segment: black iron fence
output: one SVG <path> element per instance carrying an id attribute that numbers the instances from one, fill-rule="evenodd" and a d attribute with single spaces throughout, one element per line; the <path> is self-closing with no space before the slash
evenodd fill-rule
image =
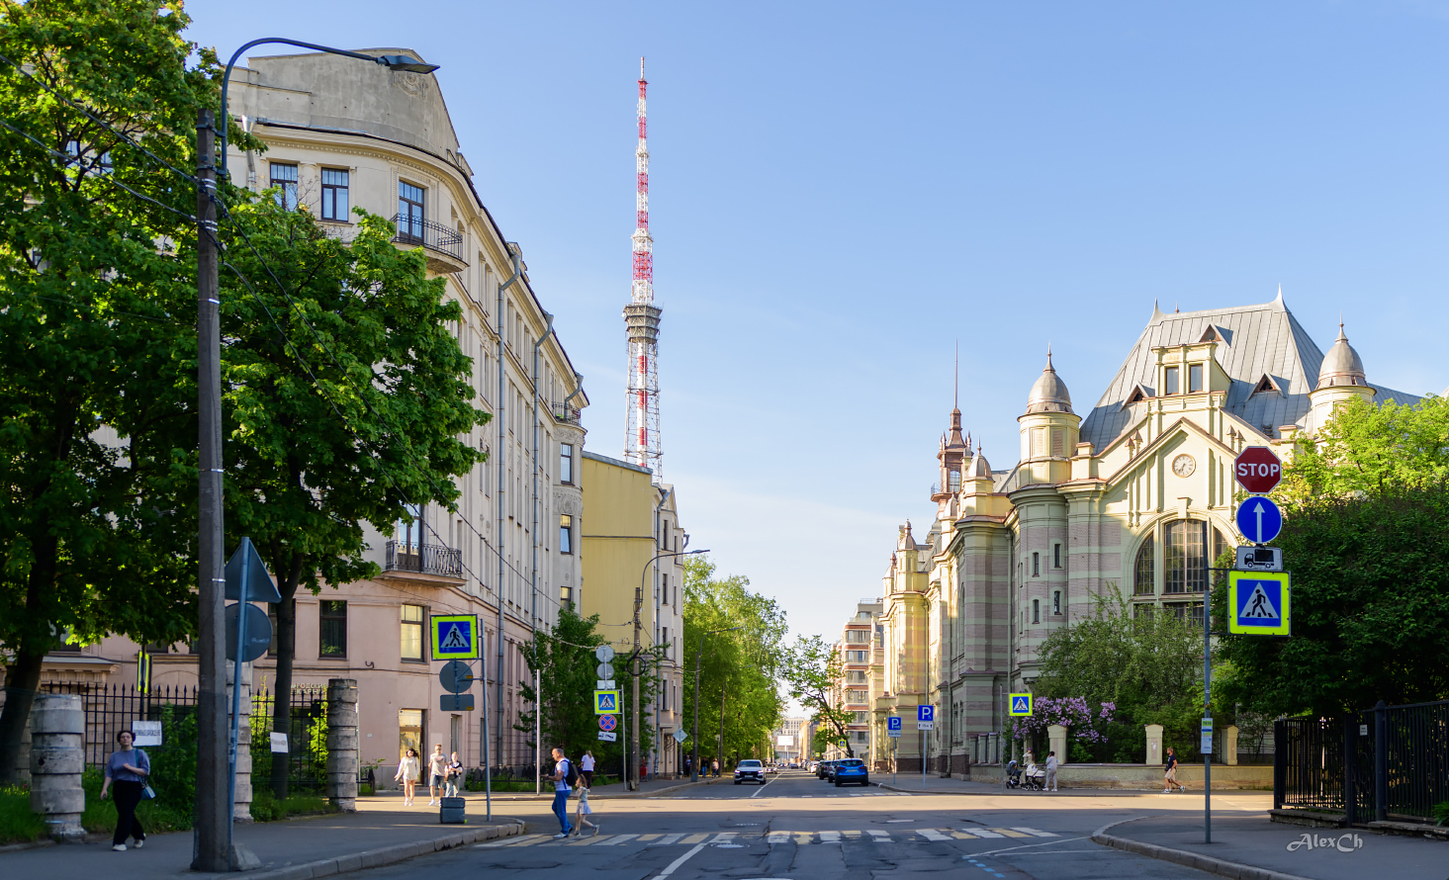
<path id="1" fill-rule="evenodd" d="M 462 577 L 461 549 L 442 546 L 407 542 L 387 541 L 384 570 L 413 572 L 458 578 Z"/>
<path id="2" fill-rule="evenodd" d="M 1449 801 L 1449 701 L 1399 706 L 1379 705 L 1373 709 L 1335 717 L 1281 719 L 1275 723 L 1274 807 L 1310 808 L 1344 813 L 1350 823 L 1378 820 L 1429 820 L 1435 805 Z"/>
<path id="3" fill-rule="evenodd" d="M 438 223 L 399 213 L 391 217 L 396 229 L 393 241 L 398 243 L 420 245 L 432 250 L 440 252 L 461 260 L 462 236 L 455 230 Z"/>
<path id="4" fill-rule="evenodd" d="M 136 721 L 163 721 L 162 740 L 164 749 L 194 729 L 198 690 L 195 686 L 156 687 L 144 693 L 129 685 L 56 682 L 42 684 L 42 692 L 75 695 L 81 697 L 86 719 L 84 746 L 86 766 L 102 767 L 116 746 L 115 737 L 121 730 L 134 730 Z M 326 688 L 322 686 L 299 686 L 292 689 L 290 701 L 290 729 L 288 735 L 288 777 L 290 787 L 320 791 L 325 788 L 327 751 L 326 740 Z M 264 691 L 253 695 L 251 722 L 252 779 L 254 786 L 270 786 L 272 775 L 271 731 L 274 696 Z"/>

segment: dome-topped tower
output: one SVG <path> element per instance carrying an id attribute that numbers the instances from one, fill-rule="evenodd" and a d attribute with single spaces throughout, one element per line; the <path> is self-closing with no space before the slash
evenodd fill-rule
<path id="1" fill-rule="evenodd" d="M 1312 408 L 1309 416 L 1308 431 L 1315 432 L 1329 421 L 1337 405 L 1356 397 L 1371 401 L 1378 391 L 1367 383 L 1365 371 L 1361 358 L 1349 343 L 1341 320 L 1339 334 L 1333 345 L 1323 359 L 1316 386 L 1309 394 Z"/>
<path id="2" fill-rule="evenodd" d="M 1047 363 L 1042 374 L 1033 385 L 1028 400 L 1026 414 L 1055 412 L 1060 413 L 1072 413 L 1070 394 L 1065 384 L 1056 373 L 1052 363 L 1052 354 L 1049 346 Z"/>
<path id="3" fill-rule="evenodd" d="M 1073 412 L 1070 395 L 1066 385 L 1056 372 L 1049 346 L 1046 366 L 1032 387 L 1024 414 L 1018 418 L 1021 439 L 1022 485 L 1033 483 L 1059 483 L 1070 479 L 1070 461 L 1078 441 L 1081 418 Z"/>
<path id="4" fill-rule="evenodd" d="M 1315 390 L 1342 385 L 1367 386 L 1366 378 L 1362 361 L 1355 349 L 1349 343 L 1341 321 L 1339 335 L 1323 360 Z"/>

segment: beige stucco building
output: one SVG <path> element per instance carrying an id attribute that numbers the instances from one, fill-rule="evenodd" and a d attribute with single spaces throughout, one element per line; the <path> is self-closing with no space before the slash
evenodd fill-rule
<path id="1" fill-rule="evenodd" d="M 649 664 L 642 673 L 655 681 L 655 700 L 641 700 L 640 715 L 653 734 L 651 748 L 640 756 L 654 775 L 667 779 L 683 771 L 684 750 L 672 736 L 676 730 L 686 729 L 682 715 L 683 680 L 682 651 L 684 587 L 683 556 L 689 537 L 680 525 L 674 485 L 655 482 L 651 470 L 588 451 L 582 459 L 584 509 L 582 518 L 583 582 L 576 600 L 582 616 L 599 615 L 599 630 L 616 649 L 615 674 L 626 704 L 632 700 L 632 686 L 623 661 L 637 650 L 660 646 L 659 661 Z"/>
<path id="2" fill-rule="evenodd" d="M 1083 416 L 1052 358 L 1031 386 L 1018 422 L 1018 463 L 996 470 L 962 430 L 960 409 L 953 410 L 938 450 L 935 522 L 921 545 L 902 527 L 888 573 L 883 625 L 886 694 L 877 699 L 877 715 L 899 712 L 910 727 L 910 703 L 925 698 L 937 707 L 937 720 L 926 749 L 933 770 L 960 772 L 967 761 L 993 761 L 1000 757 L 1005 692 L 1030 690 L 1040 671 L 1039 647 L 1050 633 L 1090 613 L 1099 597 L 1117 595 L 1135 607 L 1201 620 L 1206 563 L 1239 541 L 1233 521 L 1241 498 L 1230 469 L 1234 458 L 1246 446 L 1268 446 L 1286 460 L 1298 439 L 1322 426 L 1338 402 L 1352 397 L 1413 403 L 1419 398 L 1369 383 L 1361 360 L 1341 331 L 1325 355 L 1279 298 L 1261 305 L 1152 316 L 1107 389 Z"/>
<path id="3" fill-rule="evenodd" d="M 424 504 L 390 533 L 365 532 L 378 577 L 298 598 L 294 685 L 322 685 L 335 676 L 357 679 L 360 693 L 361 759 L 395 763 L 402 746 L 441 744 L 475 766 L 481 763 L 485 720 L 493 766 L 531 766 L 533 753 L 514 725 L 524 706 L 518 685 L 530 677 L 519 650 L 537 628 L 549 628 L 582 580 L 577 521 L 583 512 L 580 478 L 584 437 L 578 416 L 589 401 L 525 269 L 476 191 L 435 77 L 394 71 L 359 60 L 323 54 L 254 57 L 232 75 L 229 110 L 269 148 L 263 153 L 229 152 L 232 180 L 256 192 L 275 187 L 278 199 L 315 215 L 329 234 L 348 241 L 357 231 L 352 206 L 390 218 L 397 226 L 396 246 L 424 249 L 430 275 L 446 278 L 446 297 L 461 304 L 463 317 L 454 329 L 461 349 L 474 362 L 470 383 L 478 405 L 494 418 L 465 439 L 490 455 L 487 462 L 459 479 L 457 510 Z M 425 624 L 431 614 L 478 614 L 485 632 L 486 682 L 473 685 L 474 712 L 439 711 L 438 663 L 429 660 Z M 134 683 L 136 644 L 111 637 L 48 662 L 47 680 Z M 153 685 L 194 684 L 195 660 L 180 646 L 154 646 Z M 255 663 L 254 686 L 266 689 L 275 663 L 266 657 Z M 360 50 L 373 55 L 418 53 L 405 49 Z M 515 284 L 501 290 L 517 264 L 523 272 Z"/>

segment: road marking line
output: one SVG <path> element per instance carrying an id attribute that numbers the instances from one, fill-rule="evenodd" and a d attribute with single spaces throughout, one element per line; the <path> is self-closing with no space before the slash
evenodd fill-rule
<path id="1" fill-rule="evenodd" d="M 476 845 L 474 848 L 495 848 L 517 846 L 526 846 L 540 841 L 546 838 L 544 835 L 525 835 L 525 836 L 513 838 L 509 840 L 492 843 Z"/>
<path id="2" fill-rule="evenodd" d="M 847 839 L 860 839 L 862 832 L 857 830 L 849 830 L 841 832 Z"/>
<path id="3" fill-rule="evenodd" d="M 712 842 L 713 843 L 732 843 L 738 832 L 730 831 L 718 833 Z"/>
<path id="4" fill-rule="evenodd" d="M 658 846 L 674 844 L 685 835 L 681 833 L 674 833 L 665 836 L 661 839 L 648 845 L 651 846 Z"/>
<path id="5" fill-rule="evenodd" d="M 794 832 L 794 838 L 797 845 L 807 845 L 814 842 L 814 838 L 813 833 L 805 832 Z"/>
<path id="6" fill-rule="evenodd" d="M 1038 847 L 1053 846 L 1059 844 L 1090 839 L 1085 837 L 1064 838 L 1054 841 L 1047 841 L 1010 847 L 977 853 L 973 853 L 973 858 L 976 858 L 993 855 L 999 853 L 1012 852 L 1025 849 L 1030 849 Z"/>
<path id="7" fill-rule="evenodd" d="M 767 780 L 763 785 L 759 786 L 756 790 L 750 797 L 752 799 L 757 796 L 774 781 L 773 779 L 771 780 Z"/>
<path id="8" fill-rule="evenodd" d="M 993 828 L 992 830 L 1007 837 L 1018 838 L 1022 838 L 1029 837 L 1030 835 L 1009 829 L 1003 828 Z"/>
<path id="9" fill-rule="evenodd" d="M 680 843 L 689 845 L 703 842 L 707 840 L 710 834 L 706 833 L 696 833 L 683 838 Z"/>
<path id="10" fill-rule="evenodd" d="M 663 877 L 669 876 L 689 859 L 705 848 L 705 844 L 701 843 L 696 845 L 669 865 L 657 877 Z"/>
<path id="11" fill-rule="evenodd" d="M 1015 830 L 1037 837 L 1058 837 L 1059 835 L 1051 832 L 1047 832 L 1028 827 L 1014 827 Z"/>
<path id="12" fill-rule="evenodd" d="M 823 831 L 819 833 L 820 835 L 820 841 L 822 844 L 837 843 L 841 843 L 841 833 L 838 831 Z"/>
<path id="13" fill-rule="evenodd" d="M 918 832 L 929 841 L 933 842 L 950 840 L 951 838 L 935 829 L 919 829 Z"/>
<path id="14" fill-rule="evenodd" d="M 977 839 L 975 835 L 962 831 L 954 831 L 950 833 L 953 838 L 962 840 Z"/>
<path id="15" fill-rule="evenodd" d="M 881 830 L 870 829 L 866 831 L 871 837 L 878 842 L 885 842 L 890 840 L 890 836 L 888 832 Z"/>
<path id="16" fill-rule="evenodd" d="M 597 842 L 600 838 L 596 835 L 592 836 L 569 841 L 566 841 L 567 845 L 574 846 L 586 846 Z"/>
<path id="17" fill-rule="evenodd" d="M 991 830 L 977 828 L 961 829 L 982 838 L 1001 838 L 1006 836 Z"/>
<path id="18" fill-rule="evenodd" d="M 638 841 L 649 841 L 657 839 L 665 835 L 657 833 L 653 833 L 649 834 L 643 834 L 638 836 Z"/>
<path id="19" fill-rule="evenodd" d="M 624 834 L 622 835 L 615 835 L 599 845 L 607 846 L 618 845 L 634 838 L 638 835 L 630 834 Z"/>
<path id="20" fill-rule="evenodd" d="M 777 831 L 768 833 L 767 843 L 771 845 L 781 843 L 787 843 L 790 839 L 790 832 Z"/>

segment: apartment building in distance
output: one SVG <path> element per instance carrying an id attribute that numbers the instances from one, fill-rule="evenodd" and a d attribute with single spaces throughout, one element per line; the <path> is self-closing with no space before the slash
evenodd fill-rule
<path id="1" fill-rule="evenodd" d="M 447 298 L 461 304 L 463 316 L 454 329 L 461 349 L 474 362 L 470 384 L 478 405 L 494 417 L 466 440 L 489 454 L 487 462 L 458 479 L 457 510 L 424 504 L 388 533 L 365 530 L 378 577 L 297 597 L 295 686 L 324 686 L 331 677 L 358 680 L 362 761 L 395 762 L 401 748 L 441 744 L 475 766 L 481 763 L 485 735 L 493 766 L 531 767 L 534 752 L 514 726 L 524 705 L 518 684 L 530 678 L 519 648 L 556 621 L 558 610 L 582 580 L 576 520 L 584 510 L 579 478 L 584 435 L 578 416 L 589 401 L 519 256 L 479 196 L 436 78 L 324 53 L 252 57 L 232 74 L 229 111 L 268 147 L 264 153 L 229 150 L 231 179 L 253 191 L 272 189 L 285 206 L 311 212 L 328 234 L 347 242 L 357 233 L 354 206 L 393 220 L 398 248 L 422 248 L 430 276 L 445 278 Z M 428 658 L 427 618 L 442 614 L 477 614 L 484 630 L 484 680 L 472 688 L 477 708 L 470 712 L 439 711 L 438 665 Z M 47 679 L 133 684 L 138 646 L 118 637 L 56 657 Z M 181 646 L 152 646 L 154 686 L 194 684 L 196 659 Z M 253 686 L 265 690 L 274 665 L 269 655 L 254 663 Z M 418 54 L 410 49 L 360 49 L 369 55 Z M 517 265 L 523 274 L 502 290 Z"/>

